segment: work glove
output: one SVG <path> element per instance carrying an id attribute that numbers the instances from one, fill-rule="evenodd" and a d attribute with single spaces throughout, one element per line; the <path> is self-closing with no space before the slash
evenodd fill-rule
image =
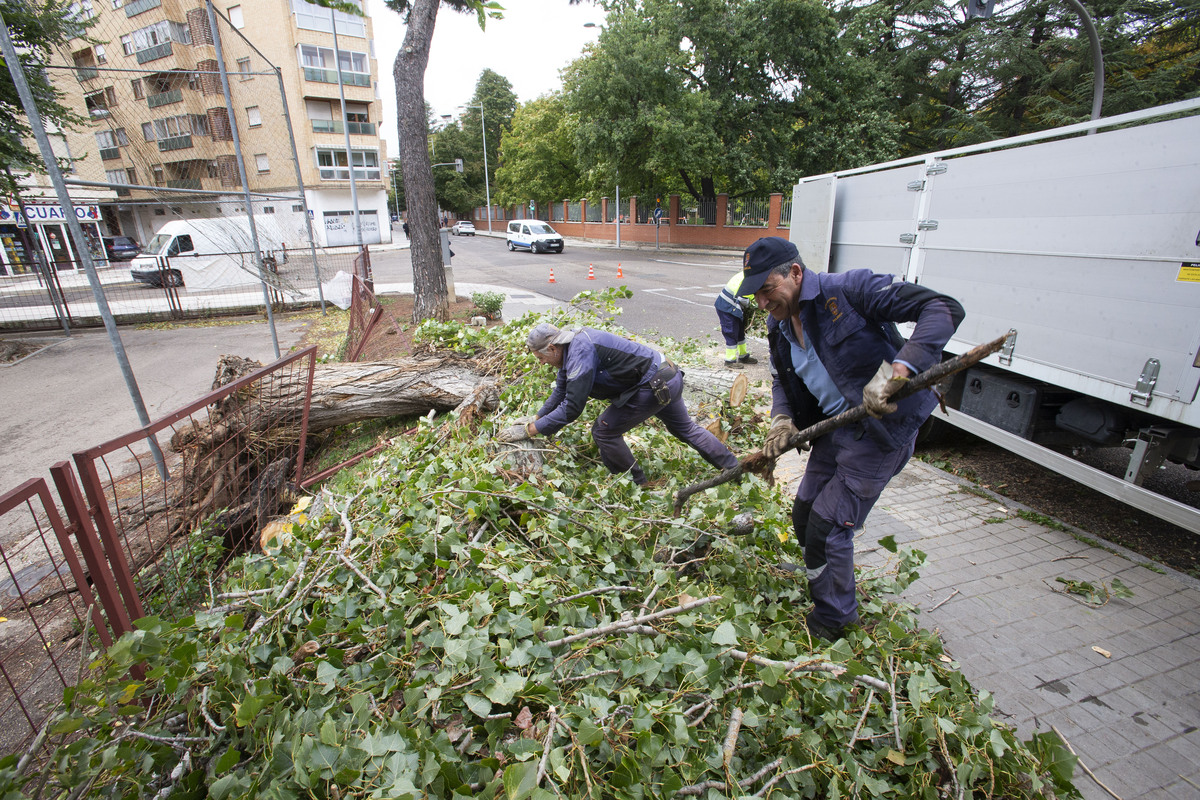
<path id="1" fill-rule="evenodd" d="M 513 443 L 529 439 L 530 437 L 526 424 L 515 424 L 498 433 L 495 438 L 498 441 L 504 443 Z"/>
<path id="2" fill-rule="evenodd" d="M 773 460 L 786 450 L 790 438 L 799 432 L 789 416 L 785 414 L 779 414 L 772 418 L 771 425 L 763 446 L 763 455 L 769 460 Z"/>
<path id="3" fill-rule="evenodd" d="M 898 407 L 896 403 L 890 402 L 889 398 L 901 389 L 908 381 L 908 377 L 894 376 L 891 363 L 884 361 L 863 390 L 863 404 L 870 415 L 877 419 L 881 418 L 886 414 L 895 412 Z"/>

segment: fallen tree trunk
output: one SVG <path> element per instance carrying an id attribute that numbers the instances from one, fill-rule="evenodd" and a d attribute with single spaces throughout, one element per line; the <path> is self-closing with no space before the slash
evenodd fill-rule
<path id="1" fill-rule="evenodd" d="M 496 382 L 476 372 L 473 362 L 439 358 L 409 358 L 390 362 L 368 363 L 345 363 L 318 365 L 315 373 L 309 419 L 309 431 L 315 432 L 363 420 L 401 415 L 418 415 L 434 410 L 441 412 L 456 409 L 461 403 Z M 490 392 L 489 401 L 483 403 L 484 408 L 495 408 L 497 392 Z"/>

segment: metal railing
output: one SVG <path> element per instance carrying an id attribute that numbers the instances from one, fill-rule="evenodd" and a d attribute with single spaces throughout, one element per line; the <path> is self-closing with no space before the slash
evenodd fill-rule
<path id="1" fill-rule="evenodd" d="M 134 2 L 127 3 L 123 8 L 128 19 L 150 10 L 161 6 L 161 0 L 134 0 Z"/>
<path id="2" fill-rule="evenodd" d="M 183 95 L 181 89 L 175 89 L 165 92 L 148 95 L 146 99 L 149 107 L 154 108 L 175 103 L 182 102 Z"/>
<path id="3" fill-rule="evenodd" d="M 135 56 L 139 64 L 143 64 L 166 57 L 172 54 L 172 43 L 170 41 L 141 50 L 135 52 Z"/>
<path id="4" fill-rule="evenodd" d="M 727 204 L 725 226 L 760 227 L 767 227 L 769 219 L 770 203 L 769 197 L 765 199 L 753 198 L 729 198 Z"/>

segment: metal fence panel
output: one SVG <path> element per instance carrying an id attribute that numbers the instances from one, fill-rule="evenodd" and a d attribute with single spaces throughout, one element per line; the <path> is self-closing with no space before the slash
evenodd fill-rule
<path id="1" fill-rule="evenodd" d="M 316 348 L 310 347 L 272 364 L 255 370 L 138 431 L 74 455 L 92 517 L 132 619 L 149 612 L 174 619 L 192 613 L 199 598 L 187 595 L 187 587 L 195 587 L 195 576 L 221 568 L 223 557 L 247 550 L 266 523 L 287 507 L 291 486 L 300 483 Z"/>
<path id="2" fill-rule="evenodd" d="M 725 225 L 730 226 L 753 227 L 767 227 L 769 219 L 770 199 L 750 198 L 728 198 Z"/>
<path id="3" fill-rule="evenodd" d="M 0 496 L 0 694 L 0 717 L 6 724 L 0 727 L 0 753 L 12 753 L 39 730 L 47 716 L 61 705 L 63 689 L 76 683 L 81 658 L 80 649 L 88 647 L 81 634 L 92 627 L 104 645 L 112 644 L 108 626 L 95 600 L 78 556 L 44 479 L 33 479 Z"/>
<path id="4" fill-rule="evenodd" d="M 281 250 L 265 262 L 268 270 L 260 276 L 250 252 L 234 251 L 218 254 L 223 263 L 199 269 L 196 258 L 182 256 L 159 259 L 150 284 L 133 279 L 129 262 L 113 262 L 98 268 L 96 273 L 111 311 L 117 323 L 134 323 L 242 314 L 263 309 L 262 279 L 266 281 L 272 308 L 303 308 L 319 304 L 318 274 L 324 283 L 341 271 L 354 274 L 361 256 L 355 248 L 318 248 L 315 270 L 310 250 Z M 33 273 L 1 279 L 4 291 L 0 293 L 0 331 L 60 330 L 59 308 L 63 311 L 70 327 L 97 327 L 103 324 L 87 274 L 74 262 L 64 262 L 51 271 L 49 283 Z M 213 276 L 204 276 L 206 269 L 213 269 Z"/>

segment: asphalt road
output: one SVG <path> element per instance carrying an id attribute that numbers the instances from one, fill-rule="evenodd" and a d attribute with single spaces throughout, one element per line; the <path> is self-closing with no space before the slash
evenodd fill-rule
<path id="1" fill-rule="evenodd" d="M 451 237 L 455 283 L 479 283 L 506 286 L 535 292 L 566 302 L 582 291 L 625 285 L 635 293 L 633 299 L 622 304 L 621 324 L 638 334 L 722 341 L 713 301 L 733 273 L 741 269 L 741 252 L 732 250 L 683 252 L 647 249 L 638 250 L 583 246 L 568 242 L 565 252 L 534 255 L 526 251 L 508 252 L 503 238 L 493 238 L 482 234 L 472 237 Z M 372 272 L 377 283 L 413 281 L 408 250 L 372 252 Z M 596 279 L 587 280 L 589 265 Z M 556 282 L 549 283 L 551 269 Z M 624 277 L 617 278 L 618 266 Z"/>

